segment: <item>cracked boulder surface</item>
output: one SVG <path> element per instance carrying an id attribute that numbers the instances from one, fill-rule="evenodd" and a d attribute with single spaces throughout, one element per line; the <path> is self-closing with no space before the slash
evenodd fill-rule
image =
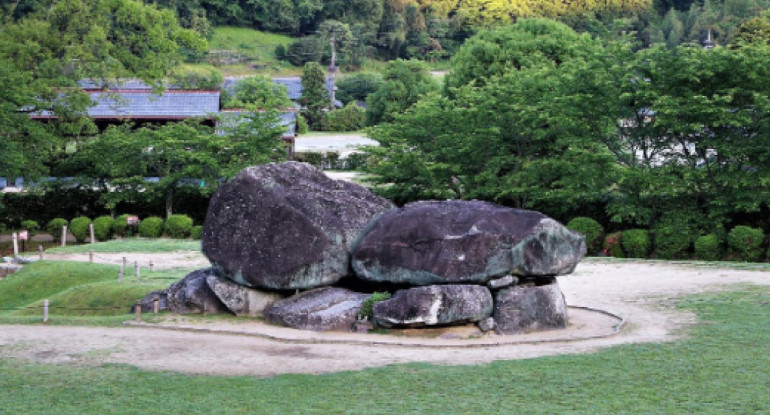
<path id="1" fill-rule="evenodd" d="M 586 248 L 583 235 L 568 229 L 556 221 L 538 212 L 509 208 L 487 202 L 454 200 L 415 202 L 387 212 L 378 218 L 360 238 L 353 250 L 352 265 L 358 277 L 364 280 L 416 285 L 481 283 L 510 274 L 522 277 L 542 277 L 570 274 L 586 253 Z"/>
<path id="2" fill-rule="evenodd" d="M 353 242 L 372 219 L 395 206 L 389 200 L 375 195 L 362 186 L 352 183 L 333 180 L 309 164 L 294 162 L 247 167 L 229 182 L 220 186 L 211 199 L 204 224 L 202 239 L 202 250 L 219 275 L 245 286 L 273 290 L 307 289 L 331 285 L 350 273 L 350 250 Z"/>

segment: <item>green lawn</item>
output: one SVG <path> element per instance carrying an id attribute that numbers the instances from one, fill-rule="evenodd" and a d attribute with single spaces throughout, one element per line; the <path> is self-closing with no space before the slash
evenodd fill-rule
<path id="1" fill-rule="evenodd" d="M 194 251 L 199 252 L 201 248 L 199 240 L 164 239 L 126 238 L 91 244 L 84 244 L 53 248 L 46 250 L 46 252 L 53 253 L 88 253 L 91 249 L 96 253 L 140 252 L 147 253 L 157 253 L 179 251 Z"/>
<path id="2" fill-rule="evenodd" d="M 508 361 L 476 366 L 438 366 L 426 364 L 395 365 L 376 369 L 323 375 L 285 375 L 269 378 L 195 376 L 148 372 L 125 366 L 84 367 L 31 364 L 13 360 L 0 361 L 0 412 L 12 414 L 142 414 L 159 412 L 195 414 L 277 414 L 281 413 L 356 414 L 430 413 L 465 414 L 495 413 L 508 414 L 761 414 L 770 412 L 770 300 L 770 289 L 740 286 L 741 292 L 699 295 L 680 300 L 680 306 L 698 313 L 702 323 L 690 330 L 686 339 L 671 343 L 621 346 L 590 354 Z"/>
<path id="3" fill-rule="evenodd" d="M 49 299 L 50 323 L 55 324 L 100 325 L 115 325 L 130 318 L 129 309 L 137 301 L 150 292 L 168 287 L 172 283 L 182 278 L 191 270 L 179 269 L 143 272 L 141 277 L 134 277 L 130 272 L 125 275 L 122 282 L 117 281 L 120 266 L 62 261 L 41 261 L 26 266 L 20 271 L 0 280 L 0 324 L 39 323 L 42 315 L 43 300 Z"/>

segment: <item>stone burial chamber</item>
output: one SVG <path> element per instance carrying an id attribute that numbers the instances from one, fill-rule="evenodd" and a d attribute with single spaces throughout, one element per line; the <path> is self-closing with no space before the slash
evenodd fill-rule
<path id="1" fill-rule="evenodd" d="M 567 327 L 567 307 L 555 277 L 571 273 L 586 253 L 584 237 L 539 212 L 515 209 L 480 201 L 426 201 L 411 203 L 399 208 L 360 185 L 333 180 L 307 163 L 288 162 L 247 168 L 215 192 L 208 208 L 202 238 L 202 250 L 213 266 L 209 269 L 196 271 L 163 291 L 151 293 L 139 303 L 149 310 L 157 297 L 163 308 L 175 313 L 228 312 L 240 316 L 262 317 L 270 323 L 308 330 L 353 330 L 363 319 L 380 327 L 432 327 L 476 323 L 481 330 L 509 334 Z M 375 302 L 372 292 L 384 289 L 390 293 L 390 298 Z"/>

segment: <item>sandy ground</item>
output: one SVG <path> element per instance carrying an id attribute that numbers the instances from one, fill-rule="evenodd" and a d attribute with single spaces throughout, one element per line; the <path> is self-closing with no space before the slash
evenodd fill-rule
<path id="1" fill-rule="evenodd" d="M 10 325 L 0 326 L 0 356 L 26 359 L 37 362 L 88 365 L 100 365 L 106 363 L 125 363 L 144 369 L 200 374 L 270 376 L 285 373 L 325 373 L 412 362 L 426 362 L 444 365 L 482 364 L 498 360 L 520 359 L 551 355 L 585 353 L 620 344 L 670 341 L 686 334 L 686 327 L 696 321 L 694 314 L 674 309 L 672 300 L 685 294 L 736 288 L 735 283 L 770 284 L 770 272 L 728 270 L 709 266 L 669 264 L 649 262 L 613 262 L 590 260 L 579 265 L 575 273 L 558 279 L 569 305 L 605 310 L 623 318 L 626 322 L 617 333 L 612 334 L 618 320 L 602 313 L 574 308 L 570 309 L 571 326 L 567 330 L 517 336 L 484 335 L 471 339 L 411 337 L 352 333 L 311 333 L 269 326 L 252 320 L 229 322 L 214 320 L 194 323 L 183 317 L 173 317 L 164 323 L 167 328 L 142 325 L 117 328 Z"/>

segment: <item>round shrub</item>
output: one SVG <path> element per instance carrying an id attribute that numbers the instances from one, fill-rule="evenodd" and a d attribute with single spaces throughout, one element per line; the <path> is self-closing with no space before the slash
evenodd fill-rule
<path id="1" fill-rule="evenodd" d="M 679 259 L 685 257 L 687 252 L 691 245 L 692 239 L 689 233 L 684 229 L 678 227 L 668 226 L 663 226 L 656 231 L 655 242 L 657 257 L 661 259 Z"/>
<path id="2" fill-rule="evenodd" d="M 363 128 L 365 120 L 365 110 L 354 103 L 350 102 L 344 108 L 333 111 L 327 112 L 322 123 L 322 129 L 325 131 L 334 131 L 339 132 L 352 131 L 356 131 Z"/>
<path id="3" fill-rule="evenodd" d="M 138 229 L 139 236 L 147 238 L 157 238 L 161 236 L 163 232 L 164 222 L 160 217 L 153 216 L 145 219 L 140 222 Z"/>
<path id="4" fill-rule="evenodd" d="M 601 246 L 604 234 L 604 228 L 596 221 L 587 217 L 577 217 L 573 219 L 566 225 L 568 229 L 582 233 L 586 237 L 585 241 L 589 254 L 594 254 L 598 252 Z"/>
<path id="5" fill-rule="evenodd" d="M 36 235 L 39 228 L 39 223 L 33 220 L 25 220 L 21 222 L 21 227 L 23 230 L 27 230 L 30 238 Z"/>
<path id="6" fill-rule="evenodd" d="M 645 258 L 649 255 L 652 243 L 648 231 L 643 229 L 630 229 L 632 230 L 623 231 L 621 245 L 627 257 L 632 258 Z"/>
<path id="7" fill-rule="evenodd" d="M 735 259 L 747 261 L 759 261 L 762 257 L 763 251 L 761 247 L 765 238 L 764 232 L 760 229 L 746 226 L 737 226 L 729 232 L 727 239 L 731 254 Z"/>
<path id="8" fill-rule="evenodd" d="M 170 215 L 165 222 L 164 231 L 166 235 L 172 238 L 177 238 L 181 239 L 186 238 L 189 236 L 194 221 L 187 215 Z"/>
<path id="9" fill-rule="evenodd" d="M 106 241 L 111 239 L 113 231 L 112 232 L 112 227 L 114 220 L 111 216 L 105 216 L 107 215 L 98 217 L 93 221 L 94 227 L 94 232 L 95 238 L 99 241 Z"/>
<path id="10" fill-rule="evenodd" d="M 199 225 L 191 228 L 190 235 L 192 239 L 196 240 L 200 240 L 202 236 L 203 228 L 204 227 Z"/>
<path id="11" fill-rule="evenodd" d="M 127 226 L 127 218 L 130 216 L 137 216 L 129 214 L 124 214 L 115 218 L 112 223 L 111 227 L 114 235 L 120 237 L 129 237 L 135 235 L 137 230 L 135 226 Z"/>
<path id="12" fill-rule="evenodd" d="M 89 225 L 93 222 L 89 217 L 81 216 L 74 219 L 70 222 L 70 230 L 77 240 L 79 242 L 85 242 L 90 236 Z"/>
<path id="13" fill-rule="evenodd" d="M 722 251 L 719 238 L 713 234 L 707 234 L 709 235 L 704 235 L 697 238 L 694 243 L 695 254 L 697 259 L 709 261 L 713 261 L 720 260 L 722 256 Z"/>
<path id="14" fill-rule="evenodd" d="M 611 233 L 605 236 L 602 253 L 605 256 L 620 258 L 622 258 L 625 256 L 621 245 L 623 236 L 622 232 Z"/>
<path id="15" fill-rule="evenodd" d="M 53 237 L 55 241 L 61 241 L 62 228 L 65 226 L 68 226 L 68 220 L 61 218 L 54 218 L 46 224 L 45 230 Z"/>

